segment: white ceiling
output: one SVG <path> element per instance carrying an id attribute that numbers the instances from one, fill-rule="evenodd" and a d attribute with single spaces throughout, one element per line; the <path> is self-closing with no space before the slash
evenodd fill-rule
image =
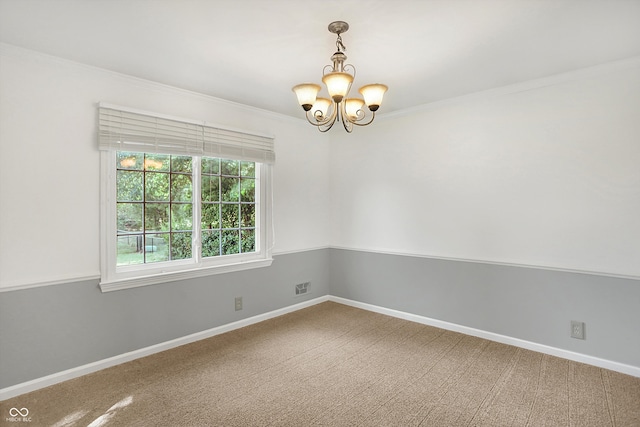
<path id="1" fill-rule="evenodd" d="M 390 87 L 380 112 L 396 111 L 448 98 L 640 55 L 640 0 L 314 0 L 0 0 L 0 42 L 10 44 L 130 75 L 293 116 L 303 117 L 290 87 L 301 82 L 320 82 L 322 70 L 335 50 L 335 36 L 327 31 L 327 25 L 336 19 L 350 23 L 350 30 L 342 35 L 349 61 L 358 69 L 354 87 L 376 82 L 385 83 Z"/>

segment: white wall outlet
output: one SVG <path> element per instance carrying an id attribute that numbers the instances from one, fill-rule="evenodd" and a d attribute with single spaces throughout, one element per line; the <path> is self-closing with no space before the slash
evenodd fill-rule
<path id="1" fill-rule="evenodd" d="M 571 322 L 571 337 L 573 338 L 585 340 L 585 326 L 584 322 L 572 321 Z"/>
<path id="2" fill-rule="evenodd" d="M 235 297 L 235 311 L 239 311 L 242 310 L 242 298 L 241 296 L 239 297 Z"/>

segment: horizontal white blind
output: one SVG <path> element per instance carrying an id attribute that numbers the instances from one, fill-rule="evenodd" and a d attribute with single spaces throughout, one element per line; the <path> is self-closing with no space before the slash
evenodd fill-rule
<path id="1" fill-rule="evenodd" d="M 98 136 L 99 149 L 183 155 L 202 155 L 267 163 L 273 163 L 275 159 L 273 138 L 236 131 L 217 128 L 201 124 L 186 122 L 100 106 L 99 111 Z"/>
<path id="2" fill-rule="evenodd" d="M 237 159 L 248 160 L 264 163 L 273 163 L 275 160 L 275 154 L 273 150 L 273 140 L 265 137 L 239 132 L 208 127 L 204 127 L 204 149 L 203 154 L 206 156 Z"/>

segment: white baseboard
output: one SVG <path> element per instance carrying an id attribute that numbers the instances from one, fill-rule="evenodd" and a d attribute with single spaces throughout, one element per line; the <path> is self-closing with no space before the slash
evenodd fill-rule
<path id="1" fill-rule="evenodd" d="M 607 369 L 640 378 L 640 367 L 625 364 L 582 354 L 549 346 L 502 335 L 443 321 L 409 313 L 351 300 L 339 297 L 330 296 L 328 300 L 347 305 L 394 317 L 461 333 L 534 351 L 598 367 Z"/>
<path id="2" fill-rule="evenodd" d="M 53 374 L 40 378 L 5 388 L 0 390 L 0 401 L 4 400 L 43 388 L 88 374 L 163 351 L 211 337 L 273 318 L 305 308 L 330 300 L 328 296 L 323 296 L 283 308 L 244 319 L 190 335 L 112 357 Z"/>
<path id="3" fill-rule="evenodd" d="M 140 358 L 244 327 L 318 304 L 326 301 L 330 301 L 390 316 L 486 339 L 595 366 L 630 375 L 640 378 L 640 367 L 628 365 L 556 348 L 447 322 L 418 315 L 334 296 L 326 295 L 272 311 L 176 339 L 91 363 L 33 380 L 5 388 L 0 390 L 0 401 L 4 400 L 85 375 Z"/>

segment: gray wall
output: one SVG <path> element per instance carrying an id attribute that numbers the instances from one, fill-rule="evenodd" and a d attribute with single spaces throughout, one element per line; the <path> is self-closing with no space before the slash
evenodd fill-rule
<path id="1" fill-rule="evenodd" d="M 640 322 L 640 281 L 567 272 L 335 249 L 322 249 L 276 256 L 271 267 L 106 293 L 101 293 L 96 281 L 73 283 L 0 293 L 0 388 L 3 388 L 274 310 L 328 294 L 440 320 L 634 366 L 640 366 L 640 340 L 637 335 Z M 570 319 L 586 322 L 586 341 L 576 340 L 569 337 Z M 313 293 L 303 297 L 294 297 L 294 284 L 312 281 Z M 234 311 L 234 296 L 243 296 L 243 311 Z"/>
<path id="2" fill-rule="evenodd" d="M 0 388 L 3 388 L 174 339 L 329 294 L 329 249 L 318 250 L 275 256 L 271 267 L 255 269 L 105 293 L 101 293 L 97 280 L 57 285 L 0 293 Z M 294 285 L 306 281 L 312 281 L 312 294 L 295 298 Z M 234 301 L 235 296 L 243 296 L 243 310 L 235 312 Z"/>
<path id="3" fill-rule="evenodd" d="M 640 281 L 636 280 L 541 269 L 383 254 L 348 250 L 332 249 L 330 256 L 331 272 L 330 279 L 332 295 L 449 322 L 557 348 L 640 367 Z M 570 338 L 570 320 L 586 322 L 586 341 Z"/>

